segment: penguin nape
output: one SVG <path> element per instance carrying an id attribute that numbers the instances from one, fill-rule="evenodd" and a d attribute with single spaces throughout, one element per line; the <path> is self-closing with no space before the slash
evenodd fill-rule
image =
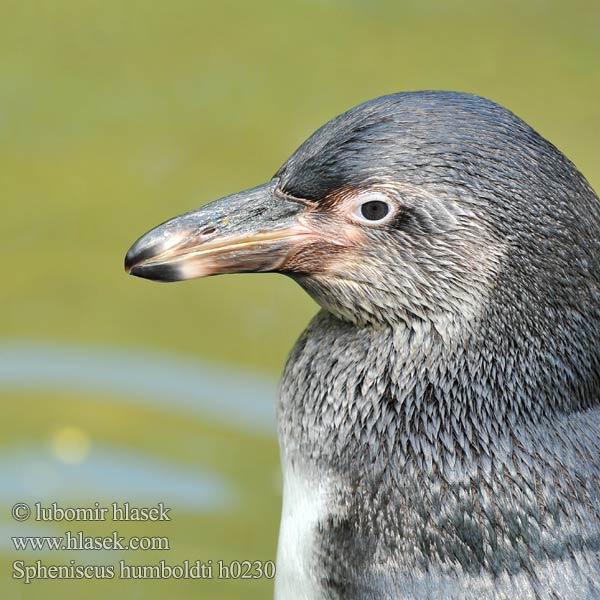
<path id="1" fill-rule="evenodd" d="M 518 117 L 490 100 L 463 93 L 427 91 L 395 94 L 368 101 L 329 121 L 308 139 L 267 183 L 216 201 L 163 223 L 139 239 L 126 254 L 126 270 L 134 275 L 166 282 L 224 273 L 276 271 L 294 278 L 323 308 L 295 344 L 284 371 L 277 408 L 284 488 L 275 588 L 278 599 L 511 600 L 534 599 L 588 600 L 600 598 L 600 201 L 584 177 L 565 156 Z"/>

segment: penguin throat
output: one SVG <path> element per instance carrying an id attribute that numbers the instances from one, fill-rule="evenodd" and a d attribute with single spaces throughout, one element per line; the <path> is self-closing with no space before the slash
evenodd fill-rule
<path id="1" fill-rule="evenodd" d="M 431 321 L 413 321 L 411 326 L 361 327 L 322 311 L 307 328 L 290 355 L 283 378 L 279 406 L 280 437 L 284 451 L 288 440 L 300 454 L 322 456 L 324 460 L 351 465 L 393 462 L 395 469 L 413 468 L 428 470 L 434 457 L 438 457 L 440 468 L 458 461 L 471 462 L 487 450 L 492 432 L 502 447 L 510 441 L 519 427 L 551 425 L 556 412 L 567 413 L 586 406 L 593 398 L 585 399 L 580 380 L 565 381 L 559 389 L 555 383 L 564 376 L 565 360 L 560 361 L 555 347 L 540 348 L 539 340 L 528 340 L 514 336 L 494 337 L 496 331 L 483 338 L 482 330 L 460 329 L 461 335 L 450 334 L 452 327 L 435 327 Z"/>

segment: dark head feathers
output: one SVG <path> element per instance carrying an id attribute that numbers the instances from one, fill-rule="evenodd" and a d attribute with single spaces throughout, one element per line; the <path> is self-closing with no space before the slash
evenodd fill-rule
<path id="1" fill-rule="evenodd" d="M 275 175 L 280 178 L 282 188 L 294 196 L 317 201 L 341 188 L 386 180 L 390 177 L 413 184 L 441 184 L 465 187 L 481 194 L 493 196 L 514 192 L 543 196 L 566 186 L 569 192 L 590 194 L 589 185 L 570 161 L 558 150 L 516 115 L 493 101 L 475 95 L 447 91 L 424 91 L 391 94 L 365 102 L 330 120 L 305 141 Z"/>

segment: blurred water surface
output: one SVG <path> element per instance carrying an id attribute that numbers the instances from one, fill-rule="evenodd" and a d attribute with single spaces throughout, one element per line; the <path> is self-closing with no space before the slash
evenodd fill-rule
<path id="1" fill-rule="evenodd" d="M 273 434 L 275 430 L 275 411 L 276 385 L 274 379 L 244 371 L 240 368 L 217 366 L 199 358 L 177 357 L 172 354 L 128 349 L 96 348 L 82 345 L 52 344 L 42 341 L 6 340 L 0 347 L 0 390 L 52 390 L 108 394 L 123 401 L 157 406 L 164 410 L 196 415 L 247 430 Z"/>
<path id="2" fill-rule="evenodd" d="M 164 2 L 75 0 L 2 1 L 0 10 L 0 177 L 3 204 L 0 239 L 4 276 L 0 292 L 0 554 L 4 565 L 0 588 L 1 598 L 265 598 L 272 594 L 272 580 L 144 581 L 40 581 L 27 585 L 11 579 L 11 561 L 24 557 L 11 550 L 10 536 L 64 531 L 64 524 L 16 523 L 10 517 L 10 505 L 19 494 L 28 502 L 54 495 L 61 503 L 94 502 L 114 494 L 173 502 L 173 520 L 167 524 L 119 524 L 120 535 L 169 535 L 172 549 L 164 556 L 128 552 L 129 562 L 275 558 L 280 499 L 278 455 L 273 423 L 275 386 L 288 350 L 317 307 L 289 280 L 275 275 L 228 276 L 168 287 L 124 276 L 121 263 L 127 247 L 145 230 L 171 216 L 270 177 L 296 146 L 327 119 L 363 100 L 386 93 L 410 89 L 456 89 L 490 96 L 518 113 L 565 152 L 598 190 L 600 186 L 600 5 L 596 0 L 409 1 L 273 0 L 206 2 L 179 0 Z M 59 565 L 72 558 L 68 553 L 27 553 L 26 559 Z M 107 535 L 116 525 L 98 522 L 84 527 L 90 534 Z M 77 557 L 77 561 L 115 562 L 122 556 Z"/>

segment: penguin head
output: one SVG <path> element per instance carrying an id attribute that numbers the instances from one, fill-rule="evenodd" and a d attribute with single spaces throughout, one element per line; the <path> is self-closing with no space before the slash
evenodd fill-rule
<path id="1" fill-rule="evenodd" d="M 495 293 L 500 283 L 509 285 L 505 293 L 522 296 L 522 301 L 547 303 L 548 289 L 560 285 L 556 269 L 585 276 L 596 251 L 600 222 L 600 203 L 586 181 L 563 154 L 512 113 L 492 101 L 477 96 L 453 92 L 416 92 L 395 94 L 368 101 L 332 119 L 309 137 L 267 183 L 216 201 L 165 222 L 141 237 L 126 254 L 126 270 L 134 275 L 167 282 L 223 273 L 277 271 L 293 277 L 327 310 L 342 319 L 361 325 L 430 322 L 466 322 L 484 313 L 492 300 L 505 302 L 505 294 Z"/>

